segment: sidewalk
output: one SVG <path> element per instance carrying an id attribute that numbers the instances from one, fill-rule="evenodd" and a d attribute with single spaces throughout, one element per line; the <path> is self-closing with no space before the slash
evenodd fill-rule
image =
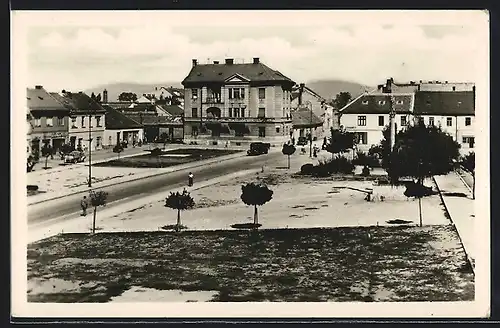
<path id="1" fill-rule="evenodd" d="M 239 153 L 217 157 L 200 161 L 197 161 L 165 168 L 137 169 L 128 169 L 128 174 L 126 173 L 112 179 L 110 178 L 103 181 L 93 183 L 92 188 L 90 188 L 86 185 L 72 188 L 61 188 L 57 191 L 45 193 L 27 197 L 28 206 L 39 203 L 71 195 L 102 188 L 109 186 L 146 178 L 154 176 L 201 166 L 209 164 L 233 159 L 242 157 L 246 155 L 243 151 Z M 115 171 L 120 168 L 107 168 Z"/>
<path id="2" fill-rule="evenodd" d="M 472 199 L 470 190 L 464 185 L 457 173 L 452 172 L 447 175 L 441 176 L 435 176 L 434 179 L 439 190 L 445 207 L 448 212 L 452 222 L 456 228 L 467 256 L 473 268 L 474 266 L 476 256 L 475 241 L 475 225 L 474 200 Z M 452 196 L 447 193 L 463 193 L 468 197 Z"/>
<path id="3" fill-rule="evenodd" d="M 65 217 L 56 218 L 51 220 L 35 224 L 28 226 L 28 244 L 41 239 L 47 238 L 60 233 L 82 233 L 89 232 L 92 225 L 93 209 L 90 208 L 86 217 L 80 216 L 79 212 Z M 97 211 L 97 222 L 108 220 L 124 212 L 130 212 L 140 208 L 150 203 L 162 200 L 168 196 L 170 192 L 181 191 L 180 188 L 156 194 L 121 204 L 117 206 L 107 208 L 100 207 Z M 190 192 L 212 185 L 231 180 L 247 175 L 254 174 L 261 171 L 257 169 L 240 171 L 197 183 L 192 187 L 186 187 L 186 190 Z M 166 213 L 170 209 L 165 209 Z"/>

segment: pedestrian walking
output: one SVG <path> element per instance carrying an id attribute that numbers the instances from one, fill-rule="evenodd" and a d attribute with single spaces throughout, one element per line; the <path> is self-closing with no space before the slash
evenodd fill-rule
<path id="1" fill-rule="evenodd" d="M 87 210 L 88 204 L 86 196 L 83 196 L 83 200 L 82 198 L 81 202 L 82 216 L 86 216 L 87 212 Z"/>
<path id="2" fill-rule="evenodd" d="M 189 187 L 193 186 L 193 179 L 194 177 L 192 173 L 190 172 L 189 171 L 188 180 L 188 186 L 191 186 Z"/>

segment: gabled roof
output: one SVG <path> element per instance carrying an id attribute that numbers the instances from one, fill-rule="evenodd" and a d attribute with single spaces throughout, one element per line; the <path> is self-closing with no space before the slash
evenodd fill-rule
<path id="1" fill-rule="evenodd" d="M 320 118 L 307 108 L 300 108 L 291 112 L 292 120 L 292 124 L 294 128 L 301 127 L 318 126 L 322 126 L 323 122 Z"/>
<path id="2" fill-rule="evenodd" d="M 160 105 L 159 107 L 161 108 L 166 112 L 173 116 L 181 116 L 184 112 L 183 108 L 177 105 L 168 105 L 164 104 L 166 105 Z"/>
<path id="3" fill-rule="evenodd" d="M 176 97 L 183 97 L 184 95 L 184 89 L 182 88 L 166 87 L 162 87 L 159 89 L 162 89 L 170 93 L 171 94 Z"/>
<path id="4" fill-rule="evenodd" d="M 325 99 L 313 90 L 310 88 L 306 86 L 304 86 L 304 93 L 308 93 L 313 96 L 317 98 L 320 101 L 324 101 Z M 299 86 L 297 85 L 295 85 L 292 90 L 292 92 L 291 97 L 292 101 L 298 98 L 299 94 Z"/>
<path id="5" fill-rule="evenodd" d="M 140 129 L 144 127 L 141 124 L 123 114 L 119 111 L 109 106 L 103 106 L 106 111 L 105 118 L 105 125 L 106 129 L 120 130 L 123 129 Z"/>
<path id="6" fill-rule="evenodd" d="M 342 114 L 389 114 L 391 110 L 391 96 L 387 94 L 363 94 L 340 110 Z M 396 113 L 409 113 L 412 111 L 413 101 L 413 94 L 394 94 L 396 102 L 395 107 Z"/>
<path id="7" fill-rule="evenodd" d="M 68 109 L 49 93 L 45 89 L 41 88 L 27 88 L 27 105 L 30 110 L 48 110 L 67 111 Z"/>
<path id="8" fill-rule="evenodd" d="M 218 82 L 222 83 L 231 76 L 238 74 L 247 78 L 252 82 L 281 82 L 294 83 L 291 79 L 285 76 L 281 73 L 270 68 L 262 63 L 252 64 L 254 63 L 246 63 L 244 64 L 199 64 L 193 67 L 186 78 L 181 82 L 184 86 L 189 83 L 212 82 Z"/>
<path id="9" fill-rule="evenodd" d="M 165 116 L 161 116 L 146 114 L 142 115 L 134 113 L 135 114 L 129 114 L 125 113 L 125 114 L 128 118 L 132 119 L 137 122 L 141 123 L 142 121 L 142 125 L 170 124 L 181 125 L 182 125 L 182 120 L 178 120 L 177 118 L 173 117 Z"/>
<path id="10" fill-rule="evenodd" d="M 98 113 L 105 113 L 105 109 L 101 105 L 86 94 L 82 92 L 77 93 L 65 92 L 64 94 L 52 93 L 50 94 L 61 103 L 65 105 L 71 112 L 71 114 L 84 114 L 97 112 Z"/>
<path id="11" fill-rule="evenodd" d="M 415 94 L 415 101 L 414 110 L 415 114 L 426 115 L 475 115 L 474 92 L 470 91 L 456 92 L 451 91 L 447 92 L 439 91 L 441 92 L 429 91 L 420 91 Z"/>

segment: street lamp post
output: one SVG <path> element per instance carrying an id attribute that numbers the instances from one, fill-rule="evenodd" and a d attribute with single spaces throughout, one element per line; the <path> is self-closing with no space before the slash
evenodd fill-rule
<path id="1" fill-rule="evenodd" d="M 310 101 L 307 101 L 306 103 L 307 107 L 310 111 L 310 131 L 309 135 L 310 151 L 310 158 L 312 158 L 312 120 L 313 116 L 312 109 L 312 105 Z"/>
<path id="2" fill-rule="evenodd" d="M 92 186 L 92 171 L 91 167 L 92 163 L 91 164 L 92 146 L 92 126 L 91 122 L 92 114 L 89 114 L 89 166 L 88 164 L 89 168 L 88 187 L 91 188 Z"/>

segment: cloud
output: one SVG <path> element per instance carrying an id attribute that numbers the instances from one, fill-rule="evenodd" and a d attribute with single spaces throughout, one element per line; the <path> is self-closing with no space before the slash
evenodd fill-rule
<path id="1" fill-rule="evenodd" d="M 31 42 L 29 62 L 29 69 L 37 83 L 44 84 L 44 79 L 51 80 L 45 84 L 63 87 L 69 83 L 75 83 L 75 87 L 84 88 L 113 81 L 140 82 L 181 81 L 189 72 L 192 58 L 218 60 L 226 58 L 242 58 L 248 61 L 253 57 L 260 57 L 262 61 L 298 82 L 316 79 L 344 79 L 372 85 L 380 83 L 390 76 L 402 80 L 436 79 L 449 80 L 474 80 L 476 72 L 477 49 L 480 45 L 474 33 L 465 33 L 469 29 L 462 27 L 447 34 L 444 29 L 438 38 L 428 36 L 429 30 L 415 25 L 394 24 L 390 26 L 380 24 L 339 26 L 306 27 L 289 31 L 282 27 L 267 35 L 262 33 L 262 28 L 238 27 L 241 38 L 235 38 L 234 32 L 230 37 L 224 37 L 221 27 L 213 28 L 207 26 L 202 34 L 199 29 L 181 29 L 162 24 L 118 28 L 112 33 L 107 29 L 92 27 L 80 27 L 70 34 L 55 29 Z"/>

